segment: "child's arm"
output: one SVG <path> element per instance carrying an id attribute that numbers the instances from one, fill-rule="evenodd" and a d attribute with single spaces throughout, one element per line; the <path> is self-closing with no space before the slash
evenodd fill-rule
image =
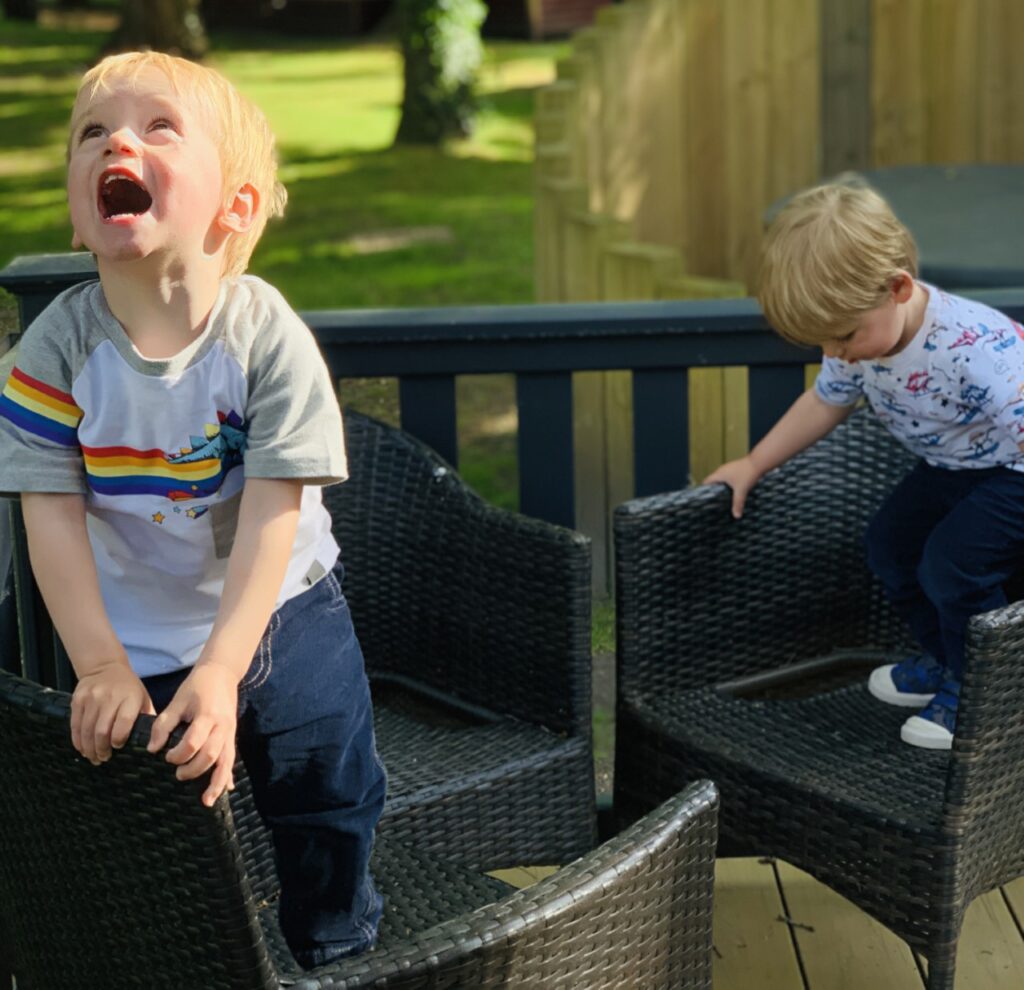
<path id="1" fill-rule="evenodd" d="M 856 405 L 837 405 L 825 402 L 812 387 L 803 393 L 764 437 L 746 456 L 724 464 L 706 478 L 704 484 L 723 482 L 732 489 L 732 516 L 737 519 L 741 517 L 748 493 L 762 476 L 826 435 L 849 416 Z"/>
<path id="2" fill-rule="evenodd" d="M 109 621 L 101 595 L 94 557 L 87 533 L 84 497 L 76 494 L 24 493 L 21 498 L 32 566 L 41 593 L 79 679 L 71 702 L 71 730 L 73 747 L 95 765 L 110 759 L 111 749 L 123 747 L 140 712 L 156 714 L 142 682 L 132 670 L 125 651 Z"/>
<path id="3" fill-rule="evenodd" d="M 214 767 L 210 782 L 201 799 L 210 807 L 225 789 L 232 787 L 239 683 L 247 671 L 272 614 L 285 575 L 296 532 L 303 486 L 301 481 L 253 478 L 245 482 L 234 543 L 229 559 L 223 594 L 214 626 L 197 663 L 153 726 L 149 748 L 153 753 L 161 748 L 176 725 L 185 720 L 191 723 L 182 740 L 166 754 L 168 761 L 179 766 L 178 779 L 194 779 Z"/>

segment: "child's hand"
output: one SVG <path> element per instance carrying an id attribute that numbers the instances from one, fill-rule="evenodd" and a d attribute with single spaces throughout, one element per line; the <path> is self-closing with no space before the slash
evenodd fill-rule
<path id="1" fill-rule="evenodd" d="M 155 720 L 148 749 L 154 753 L 163 747 L 174 728 L 181 722 L 191 723 L 180 742 L 166 753 L 166 759 L 179 767 L 176 773 L 178 780 L 195 779 L 214 767 L 210 782 L 202 797 L 203 803 L 209 808 L 226 789 L 233 789 L 233 770 L 238 699 L 237 678 L 228 667 L 212 662 L 204 662 L 196 665 L 180 686 L 169 705 Z"/>
<path id="2" fill-rule="evenodd" d="M 726 483 L 732 490 L 732 516 L 737 519 L 741 518 L 748 493 L 759 480 L 761 473 L 754 465 L 749 456 L 725 463 L 703 480 L 703 484 Z"/>
<path id="3" fill-rule="evenodd" d="M 113 749 L 119 749 L 125 745 L 139 713 L 155 714 L 154 706 L 143 684 L 125 661 L 113 660 L 80 677 L 73 694 L 71 704 L 71 734 L 73 747 L 93 764 L 98 765 L 110 759 Z"/>

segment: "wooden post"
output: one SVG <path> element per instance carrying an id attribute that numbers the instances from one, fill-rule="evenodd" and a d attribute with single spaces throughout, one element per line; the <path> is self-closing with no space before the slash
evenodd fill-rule
<path id="1" fill-rule="evenodd" d="M 574 451 L 576 487 L 576 527 L 592 539 L 593 587 L 596 595 L 607 596 L 611 578 L 610 541 L 607 521 L 612 505 L 610 501 L 610 476 L 620 470 L 609 450 L 610 437 L 617 427 L 610 425 L 621 412 L 617 407 L 609 416 L 609 403 L 616 408 L 621 402 L 621 386 L 614 383 L 615 372 L 579 372 L 573 375 Z M 569 212 L 565 224 L 566 302 L 598 301 L 604 298 L 604 258 L 607 245 L 625 238 L 629 228 L 606 216 L 587 212 Z"/>

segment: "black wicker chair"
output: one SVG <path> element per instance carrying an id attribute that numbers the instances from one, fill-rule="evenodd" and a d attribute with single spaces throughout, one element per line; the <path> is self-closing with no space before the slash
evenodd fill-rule
<path id="1" fill-rule="evenodd" d="M 493 869 L 520 863 L 564 863 L 594 846 L 596 823 L 591 740 L 590 577 L 589 541 L 578 533 L 489 506 L 466 486 L 442 459 L 407 433 L 347 410 L 345 421 L 351 480 L 324 491 L 346 568 L 345 588 L 372 680 L 379 749 L 389 774 L 389 795 L 382 830 L 415 840 L 420 848 L 458 856 L 474 868 Z"/>
<path id="2" fill-rule="evenodd" d="M 884 656 L 898 658 L 913 647 L 906 631 L 893 615 L 863 562 L 862 533 L 869 516 L 912 461 L 871 415 L 860 411 L 828 438 L 767 477 L 754 489 L 742 521 L 731 520 L 725 486 L 710 486 L 632 501 L 616 511 L 618 665 L 616 807 L 625 818 L 644 812 L 697 776 L 714 779 L 720 788 L 722 853 L 774 855 L 798 865 L 857 904 L 928 957 L 930 990 L 951 990 L 962 915 L 972 898 L 1024 872 L 1024 604 L 1014 604 L 972 620 L 957 732 L 952 753 L 912 749 L 899 741 L 899 726 L 909 713 L 874 700 L 866 690 L 866 671 Z"/>
<path id="3" fill-rule="evenodd" d="M 20 990 L 253 990 L 375 987 L 526 988 L 710 988 L 711 908 L 717 795 L 711 783 L 694 784 L 627 832 L 522 892 L 383 833 L 378 839 L 373 870 L 387 902 L 378 947 L 363 956 L 304 973 L 296 969 L 275 923 L 276 886 L 269 841 L 252 807 L 244 776 L 234 794 L 207 810 L 200 804 L 201 782 L 178 783 L 171 765 L 144 750 L 152 719 L 142 716 L 127 746 L 101 767 L 93 767 L 70 748 L 69 696 L 0 672 L 0 958 L 12 968 Z"/>
<path id="4" fill-rule="evenodd" d="M 591 741 L 590 576 L 589 541 L 578 533 L 490 506 L 473 493 L 434 452 L 405 432 L 348 410 L 344 416 L 351 480 L 324 491 L 346 568 L 345 587 L 372 681 L 378 745 L 389 775 L 389 794 L 381 829 L 414 840 L 420 848 L 457 857 L 476 869 L 567 862 L 595 845 L 596 819 Z M 23 655 L 54 649 L 51 626 L 37 595 L 24 593 L 31 576 L 21 560 L 20 621 L 34 633 L 22 642 Z M 46 671 L 62 669 L 49 654 L 26 670 L 30 677 L 54 687 L 71 686 L 71 676 L 52 678 Z"/>

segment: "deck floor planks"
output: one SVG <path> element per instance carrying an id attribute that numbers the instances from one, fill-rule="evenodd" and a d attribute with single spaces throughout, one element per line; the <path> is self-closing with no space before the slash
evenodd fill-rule
<path id="1" fill-rule="evenodd" d="M 716 861 L 714 936 L 714 986 L 719 990 L 800 990 L 804 986 L 788 927 L 780 918 L 784 911 L 774 871 L 770 862 L 751 858 L 723 858 Z"/>
<path id="2" fill-rule="evenodd" d="M 797 944 L 810 990 L 923 990 L 923 981 L 911 950 L 905 943 L 853 904 L 806 873 L 779 860 L 777 865 Z M 740 990 L 723 986 L 717 990 Z"/>

